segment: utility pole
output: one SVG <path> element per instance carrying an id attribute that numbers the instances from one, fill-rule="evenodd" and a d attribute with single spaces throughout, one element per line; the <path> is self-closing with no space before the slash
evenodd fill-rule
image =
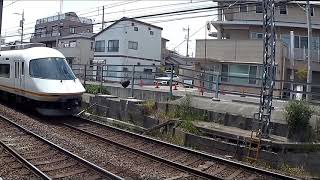
<path id="1" fill-rule="evenodd" d="M 271 116 L 272 110 L 273 90 L 275 83 L 276 68 L 275 63 L 275 52 L 276 48 L 275 43 L 275 22 L 274 20 L 275 4 L 274 0 L 263 0 L 262 4 L 263 10 L 263 24 L 264 34 L 263 67 L 262 84 L 260 98 L 260 102 L 259 111 L 257 114 L 259 119 L 262 124 L 261 130 L 264 137 L 269 137 Z"/>
<path id="2" fill-rule="evenodd" d="M 187 43 L 186 56 L 189 57 L 189 52 L 188 54 L 189 48 L 189 34 L 190 30 L 189 25 L 187 29 L 183 28 L 184 31 L 187 31 L 187 36 L 186 38 L 187 40 L 186 39 Z"/>
<path id="3" fill-rule="evenodd" d="M 3 5 L 3 0 L 0 0 L 0 40 L 2 40 L 1 32 L 2 28 L 2 19 Z M 1 43 L 0 45 L 0 51 L 1 49 Z"/>
<path id="4" fill-rule="evenodd" d="M 290 58 L 291 64 L 290 62 L 291 66 L 291 73 L 290 80 L 292 81 L 291 86 L 291 91 L 293 92 L 290 92 L 290 100 L 293 100 L 293 96 L 294 92 L 293 94 L 294 88 L 294 83 L 293 85 L 294 80 L 295 70 L 294 71 L 295 67 L 295 65 L 294 58 L 295 60 L 294 53 L 294 31 L 290 31 Z"/>
<path id="5" fill-rule="evenodd" d="M 19 23 L 19 25 L 21 28 L 21 37 L 20 44 L 24 43 L 23 42 L 24 30 L 24 11 L 23 9 L 22 13 L 15 13 L 13 14 L 21 15 L 21 19 Z"/>
<path id="6" fill-rule="evenodd" d="M 102 26 L 101 30 L 105 29 L 104 28 L 104 13 L 105 15 L 104 11 L 104 7 L 103 5 L 102 14 Z"/>
<path id="7" fill-rule="evenodd" d="M 60 0 L 60 11 L 59 9 L 60 14 L 62 14 L 63 8 L 63 0 Z"/>
<path id="8" fill-rule="evenodd" d="M 306 3 L 307 3 L 306 12 L 307 17 L 308 33 L 308 53 L 307 51 L 308 61 L 307 78 L 307 89 L 306 100 L 309 101 L 311 100 L 311 88 L 312 78 L 311 61 L 311 45 L 312 35 L 311 18 L 311 13 L 310 4 L 309 0 L 307 0 Z"/>
<path id="9" fill-rule="evenodd" d="M 23 44 L 24 29 L 24 9 L 22 12 L 22 18 L 20 22 L 21 32 L 21 44 Z"/>

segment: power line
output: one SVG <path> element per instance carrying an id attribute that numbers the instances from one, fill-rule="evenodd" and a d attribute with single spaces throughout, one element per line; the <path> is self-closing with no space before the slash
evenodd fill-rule
<path id="1" fill-rule="evenodd" d="M 21 0 L 17 0 L 13 1 L 13 2 L 9 4 L 4 6 L 3 8 L 5 8 L 14 4 L 18 2 L 19 1 Z"/>
<path id="2" fill-rule="evenodd" d="M 130 12 L 140 10 L 148 9 L 152 9 L 160 7 L 171 7 L 179 5 L 192 4 L 207 2 L 213 2 L 209 0 L 201 0 L 203 1 L 199 1 L 191 3 L 190 2 L 184 3 L 179 3 L 164 5 L 151 6 L 142 8 L 138 8 L 126 10 L 126 12 Z M 124 2 L 126 3 L 121 2 L 121 4 L 119 3 L 115 3 L 108 5 L 103 5 L 109 8 L 115 7 L 131 3 L 136 2 L 141 0 L 134 0 L 136 1 Z M 87 13 L 79 14 L 77 15 L 79 16 L 91 13 L 97 12 L 100 10 L 95 10 Z M 116 14 L 120 12 L 118 11 L 112 11 L 114 12 L 109 12 L 105 13 L 105 15 L 110 14 Z M 13 26 L 15 27 L 10 27 L 4 30 L 5 31 L 7 31 L 11 29 L 15 29 L 19 27 L 17 26 Z M 36 23 L 36 21 L 32 21 L 34 22 L 26 23 L 25 22 L 25 27 L 26 27 L 29 25 Z M 95 17 L 100 15 L 93 15 L 91 16 L 86 16 L 89 17 Z M 95 9 L 103 6 L 99 6 L 94 8 L 89 8 L 91 9 Z M 30 28 L 34 28 L 33 24 Z M 82 11 L 78 11 L 76 12 L 80 12 Z M 8 31 L 10 32 L 12 32 L 12 31 Z M 29 28 L 25 28 L 27 29 Z M 12 30 L 14 31 L 16 30 Z"/>
<path id="3" fill-rule="evenodd" d="M 160 13 L 147 15 L 140 16 L 129 18 L 130 19 L 136 19 L 152 17 L 154 18 L 154 17 L 162 15 L 172 16 L 172 14 L 175 15 L 173 14 L 180 13 L 177 15 L 187 15 L 185 14 L 179 14 L 182 12 L 176 11 L 178 12 L 174 12 L 168 13 L 168 12 L 164 14 L 158 14 Z M 86 25 L 81 25 L 75 26 L 75 28 L 80 27 L 85 27 L 94 25 L 98 25 L 102 23 L 103 22 L 99 22 L 99 23 L 90 24 Z M 105 21 L 105 23 L 113 23 L 119 20 L 111 20 L 109 21 Z M 174 21 L 172 20 L 167 20 L 161 21 L 157 21 L 157 23 L 163 22 Z M 213 9 L 215 9 L 221 7 L 219 6 L 214 6 L 210 8 Z M 231 14 L 240 13 L 238 12 L 232 12 L 228 13 L 223 13 L 226 14 Z M 208 15 L 204 15 L 206 16 L 210 16 L 219 15 L 217 14 L 212 14 Z M 193 14 L 197 12 L 189 12 L 187 11 L 188 14 Z M 187 17 L 185 18 L 181 18 L 180 20 L 184 19 L 193 18 L 191 17 Z M 17 35 L 11 35 L 9 36 L 4 36 L 7 37 L 14 37 Z M 31 35 L 36 33 L 27 33 L 29 34 L 24 34 L 27 35 Z M 205 8 L 206 9 L 209 11 L 211 9 Z M 69 29 L 69 27 L 67 28 L 61 28 L 64 29 Z M 196 11 L 194 10 L 188 10 L 191 11 Z M 202 17 L 204 17 L 203 15 Z M 176 18 L 175 20 L 177 20 Z"/>
<path id="4" fill-rule="evenodd" d="M 149 18 L 156 18 L 154 17 L 159 16 L 163 17 L 164 15 L 172 17 L 170 16 L 175 15 L 182 15 L 198 13 L 193 11 L 200 10 L 201 10 L 201 8 L 197 8 L 197 9 L 186 10 L 182 11 L 168 12 L 164 13 L 160 13 L 145 15 L 140 16 L 132 17 L 132 19 Z M 217 9 L 222 8 L 220 9 L 228 8 L 228 6 L 214 6 L 210 7 L 202 8 L 205 10 L 209 10 L 207 11 L 201 11 L 204 12 L 208 12 L 210 9 Z M 161 21 L 157 21 L 156 23 L 173 21 L 176 20 L 188 19 L 192 19 L 194 17 L 185 17 L 187 18 L 174 19 Z M 75 27 L 82 27 L 98 25 L 102 23 L 103 22 L 98 22 L 100 23 L 96 23 L 85 25 L 79 25 Z M 218 14 L 209 14 L 211 15 L 207 15 L 197 16 L 198 17 L 207 17 L 216 15 L 220 15 Z M 119 20 L 112 20 L 110 21 L 105 21 L 105 23 L 113 23 Z M 241 13 L 239 12 L 232 12 L 228 13 L 222 13 L 225 14 L 232 14 Z M 258 3 L 241 3 L 244 4 L 251 4 L 253 5 Z M 4 36 L 7 37 L 14 37 L 18 35 L 12 35 L 10 36 Z M 25 35 L 31 35 L 36 33 L 29 33 Z M 180 14 L 183 12 L 185 12 L 184 14 Z M 67 28 L 62 28 L 64 29 L 68 29 L 69 27 Z M 251 10 L 254 11 L 256 10 Z M 249 12 L 251 11 L 246 11 Z"/>

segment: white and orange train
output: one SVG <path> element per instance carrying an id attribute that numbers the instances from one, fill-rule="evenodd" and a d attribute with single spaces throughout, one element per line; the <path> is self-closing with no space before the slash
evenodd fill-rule
<path id="1" fill-rule="evenodd" d="M 41 114 L 50 116 L 75 114 L 78 111 L 81 104 L 81 96 L 85 91 L 85 90 L 80 81 L 75 76 L 65 59 L 64 55 L 57 50 L 46 47 L 34 47 L 26 45 L 23 47 L 18 48 L 13 46 L 8 49 L 10 50 L 3 50 L 4 48 L 0 51 L 0 92 L 2 97 L 10 101 L 14 100 L 18 103 L 23 103 L 32 106 Z"/>

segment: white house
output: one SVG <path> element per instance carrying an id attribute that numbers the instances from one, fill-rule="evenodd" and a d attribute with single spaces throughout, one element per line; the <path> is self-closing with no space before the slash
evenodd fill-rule
<path id="1" fill-rule="evenodd" d="M 160 27 L 133 19 L 124 17 L 109 26 L 94 36 L 95 42 L 94 63 L 100 63 L 108 65 L 108 76 L 123 77 L 121 78 L 104 78 L 104 80 L 115 81 L 120 81 L 127 78 L 124 77 L 131 77 L 131 74 L 123 72 L 109 72 L 112 71 L 131 71 L 134 64 L 135 66 L 135 77 L 143 76 L 145 78 L 148 73 L 151 77 L 153 71 L 155 73 L 155 65 L 160 65 L 161 59 L 161 36 L 162 28 Z M 116 65 L 128 65 L 126 66 L 118 66 Z M 147 65 L 149 66 L 142 66 Z"/>

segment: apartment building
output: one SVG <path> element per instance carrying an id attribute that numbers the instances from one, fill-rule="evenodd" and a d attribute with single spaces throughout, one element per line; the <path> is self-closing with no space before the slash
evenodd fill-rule
<path id="1" fill-rule="evenodd" d="M 93 31 L 93 27 L 92 20 L 87 18 L 82 17 L 78 17 L 76 13 L 72 12 L 68 12 L 66 13 L 54 16 L 47 17 L 36 20 L 35 31 L 30 40 L 33 43 L 42 43 L 46 44 L 47 47 L 56 47 L 57 43 L 58 40 L 63 37 L 66 36 L 73 34 L 84 33 L 92 33 Z"/>
<path id="2" fill-rule="evenodd" d="M 162 40 L 161 36 L 162 28 L 157 26 L 133 19 L 124 17 L 115 22 L 94 36 L 95 42 L 94 62 L 106 65 L 110 65 L 108 67 L 109 74 L 103 76 L 124 77 L 132 75 L 125 72 L 130 71 L 135 64 L 136 77 L 149 75 L 152 76 L 156 69 L 153 65 L 160 65 L 161 60 Z M 120 81 L 124 78 L 114 78 L 110 77 L 105 80 L 114 81 Z M 123 72 L 113 72 L 115 71 L 125 71 Z M 127 65 L 125 66 L 118 66 L 120 65 Z M 147 67 L 142 65 L 149 65 Z"/>
<path id="3" fill-rule="evenodd" d="M 261 77 L 262 71 L 261 66 L 263 62 L 263 22 L 262 5 L 260 0 L 237 0 L 214 0 L 219 5 L 227 8 L 219 9 L 218 16 L 218 20 L 210 22 L 217 31 L 216 33 L 211 33 L 218 39 L 202 40 L 196 40 L 196 58 L 213 59 L 212 61 L 200 61 L 196 62 L 196 69 L 219 73 L 222 76 L 221 81 L 227 83 L 240 85 L 244 86 L 225 86 L 226 89 L 234 91 L 245 91 L 258 94 L 260 83 L 253 78 Z M 279 4 L 276 8 L 275 14 L 276 36 L 276 80 L 290 80 L 290 75 L 293 68 L 295 73 L 300 69 L 307 67 L 307 58 L 306 53 L 308 48 L 307 27 L 307 17 L 304 8 L 306 4 L 293 2 Z M 311 19 L 313 32 L 311 52 L 312 70 L 312 81 L 315 83 L 320 83 L 320 4 L 311 4 Z M 288 83 L 283 83 L 277 82 L 275 95 L 282 96 L 287 94 L 281 91 L 290 88 Z M 290 31 L 294 32 L 294 67 L 289 57 L 290 51 Z M 298 78 L 294 75 L 294 81 L 305 81 Z M 311 91 L 319 91 L 314 86 Z M 256 2 L 254 3 L 246 3 L 248 2 Z"/>

